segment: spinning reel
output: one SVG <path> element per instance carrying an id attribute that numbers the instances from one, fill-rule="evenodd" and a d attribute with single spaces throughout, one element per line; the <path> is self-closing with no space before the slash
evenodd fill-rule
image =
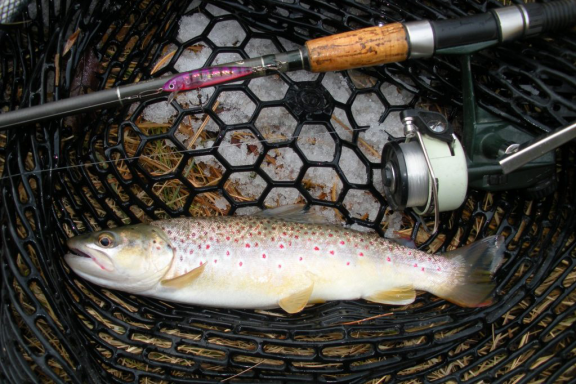
<path id="1" fill-rule="evenodd" d="M 434 212 L 435 220 L 433 234 L 437 231 L 439 223 L 439 213 L 456 209 L 464 202 L 468 187 L 488 191 L 501 191 L 521 188 L 528 199 L 539 199 L 553 193 L 556 187 L 554 148 L 560 145 L 560 141 L 545 151 L 543 143 L 549 140 L 549 136 L 530 145 L 536 138 L 532 133 L 508 123 L 479 107 L 475 100 L 469 54 L 461 57 L 463 80 L 464 113 L 463 146 L 458 139 L 446 118 L 440 113 L 412 109 L 403 111 L 401 117 L 404 127 L 405 138 L 387 142 L 383 148 L 382 159 L 383 163 L 382 174 L 385 195 L 392 209 L 397 210 L 412 208 L 418 215 L 425 216 Z M 521 150 L 526 152 L 525 160 L 517 161 L 513 169 L 505 166 L 505 160 L 509 160 Z M 568 138 L 568 129 L 558 132 Z"/>

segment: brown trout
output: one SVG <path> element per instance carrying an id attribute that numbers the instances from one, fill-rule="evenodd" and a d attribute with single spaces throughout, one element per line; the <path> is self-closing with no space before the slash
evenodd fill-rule
<path id="1" fill-rule="evenodd" d="M 490 305 L 495 284 L 492 275 L 503 259 L 503 238 L 494 236 L 442 255 L 435 255 L 402 246 L 373 233 L 364 233 L 339 226 L 323 224 L 296 209 L 283 207 L 254 216 L 191 218 L 178 218 L 122 227 L 74 237 L 67 242 L 71 252 L 65 256 L 66 262 L 80 277 L 104 287 L 176 302 L 218 307 L 260 309 L 280 307 L 289 313 L 299 312 L 308 304 L 336 300 L 364 299 L 379 303 L 405 305 L 415 301 L 416 290 L 426 291 L 461 306 L 472 307 Z"/>

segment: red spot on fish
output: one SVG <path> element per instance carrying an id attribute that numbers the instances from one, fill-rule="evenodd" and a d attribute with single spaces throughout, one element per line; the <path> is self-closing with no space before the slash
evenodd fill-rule
<path id="1" fill-rule="evenodd" d="M 389 251 L 392 251 L 393 249 L 393 247 L 391 246 L 389 246 Z"/>
<path id="2" fill-rule="evenodd" d="M 349 266 L 350 264 L 350 262 L 347 262 L 346 265 Z"/>
<path id="3" fill-rule="evenodd" d="M 229 241 L 230 239 L 230 237 L 228 236 L 226 236 L 226 240 Z"/>
<path id="4" fill-rule="evenodd" d="M 196 235 L 196 233 L 194 232 L 190 235 L 193 237 L 197 236 Z"/>
<path id="5" fill-rule="evenodd" d="M 266 259 L 267 255 L 266 257 L 266 254 L 262 254 L 262 258 L 265 259 Z"/>
<path id="6" fill-rule="evenodd" d="M 288 246 L 292 246 L 292 242 L 290 241 L 289 240 Z"/>
<path id="7" fill-rule="evenodd" d="M 245 246 L 246 248 L 250 248 L 251 247 L 250 244 L 246 243 L 248 244 L 245 244 Z"/>
<path id="8" fill-rule="evenodd" d="M 408 252 L 408 255 L 411 256 L 412 254 L 412 252 Z"/>
<path id="9" fill-rule="evenodd" d="M 243 262 L 240 261 L 239 264 L 240 268 L 241 267 L 243 266 Z"/>
<path id="10" fill-rule="evenodd" d="M 280 244 L 279 247 L 280 249 L 284 249 L 284 245 L 282 244 Z"/>
<path id="11" fill-rule="evenodd" d="M 316 235 L 316 232 L 313 232 L 310 234 L 315 235 Z"/>
<path id="12" fill-rule="evenodd" d="M 278 267 L 279 269 L 283 267 L 282 266 L 281 264 L 278 264 Z"/>
<path id="13" fill-rule="evenodd" d="M 210 245 L 208 243 L 206 246 L 206 250 L 210 249 Z"/>
<path id="14" fill-rule="evenodd" d="M 284 237 L 285 236 L 288 234 L 285 232 L 282 233 Z"/>
<path id="15" fill-rule="evenodd" d="M 331 233 L 327 236 L 332 237 L 333 237 L 333 234 Z"/>
<path id="16" fill-rule="evenodd" d="M 226 251 L 226 256 L 230 256 L 230 251 Z"/>
<path id="17" fill-rule="evenodd" d="M 335 254 L 334 250 L 331 250 L 329 253 L 332 255 L 334 255 Z"/>
<path id="18" fill-rule="evenodd" d="M 184 239 L 181 239 L 181 240 L 182 245 L 185 241 Z"/>
<path id="19" fill-rule="evenodd" d="M 414 267 L 418 267 L 417 262 L 416 264 L 415 262 Z"/>
<path id="20" fill-rule="evenodd" d="M 389 257 L 387 257 L 387 261 L 390 262 L 391 262 L 391 258 Z"/>
<path id="21" fill-rule="evenodd" d="M 158 251 L 159 250 L 162 248 L 159 246 L 156 247 Z"/>
<path id="22" fill-rule="evenodd" d="M 207 231 L 204 231 L 204 235 L 207 235 Z"/>
<path id="23" fill-rule="evenodd" d="M 203 261 L 200 261 L 199 264 L 201 267 L 203 265 Z"/>
<path id="24" fill-rule="evenodd" d="M 271 241 L 275 241 L 275 237 L 271 237 Z"/>
<path id="25" fill-rule="evenodd" d="M 210 237 L 209 240 L 212 241 L 214 240 L 213 237 Z"/>
<path id="26" fill-rule="evenodd" d="M 340 245 L 345 245 L 345 241 L 340 241 Z"/>
<path id="27" fill-rule="evenodd" d="M 306 231 L 305 230 L 304 235 L 307 235 L 308 233 L 308 231 Z"/>
<path id="28" fill-rule="evenodd" d="M 295 239 L 299 239 L 299 236 L 297 235 L 294 236 Z"/>
<path id="29" fill-rule="evenodd" d="M 239 239 L 237 239 L 233 240 L 237 243 L 239 242 Z"/>
<path id="30" fill-rule="evenodd" d="M 374 244 L 371 240 L 369 244 L 371 245 L 375 245 Z"/>
<path id="31" fill-rule="evenodd" d="M 441 268 L 439 267 L 438 266 L 437 271 L 441 271 Z"/>
<path id="32" fill-rule="evenodd" d="M 172 231 L 170 230 L 169 229 L 167 233 L 170 235 L 172 234 Z"/>
<path id="33" fill-rule="evenodd" d="M 261 231 L 258 231 L 258 235 L 261 235 Z"/>
<path id="34" fill-rule="evenodd" d="M 249 237 L 252 237 L 252 233 L 249 233 Z"/>
<path id="35" fill-rule="evenodd" d="M 253 245 L 256 247 L 258 247 L 259 244 L 257 242 Z"/>
<path id="36" fill-rule="evenodd" d="M 193 254 L 193 250 L 190 250 L 189 253 L 191 256 Z"/>
<path id="37" fill-rule="evenodd" d="M 422 266 L 421 271 L 425 271 L 425 268 L 423 267 Z"/>
<path id="38" fill-rule="evenodd" d="M 303 257 L 301 257 L 300 256 L 299 261 L 302 261 L 303 259 Z"/>
<path id="39" fill-rule="evenodd" d="M 360 242 L 364 242 L 364 238 L 363 240 L 361 237 Z"/>
<path id="40" fill-rule="evenodd" d="M 365 256 L 364 255 L 361 251 L 358 255 L 361 257 Z"/>
<path id="41" fill-rule="evenodd" d="M 315 247 L 314 248 L 315 251 L 319 251 L 321 249 L 317 246 Z"/>

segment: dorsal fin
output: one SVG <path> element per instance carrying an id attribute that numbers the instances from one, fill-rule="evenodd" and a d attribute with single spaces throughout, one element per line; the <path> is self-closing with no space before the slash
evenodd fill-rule
<path id="1" fill-rule="evenodd" d="M 203 265 L 196 268 L 190 271 L 183 275 L 174 278 L 166 279 L 161 280 L 161 284 L 166 287 L 175 288 L 182 288 L 188 285 L 201 275 L 205 268 L 207 264 L 203 264 Z"/>
<path id="2" fill-rule="evenodd" d="M 277 218 L 292 222 L 316 224 L 326 224 L 326 219 L 318 215 L 307 210 L 305 204 L 295 204 L 293 205 L 288 205 L 264 210 L 254 215 L 256 216 Z"/>

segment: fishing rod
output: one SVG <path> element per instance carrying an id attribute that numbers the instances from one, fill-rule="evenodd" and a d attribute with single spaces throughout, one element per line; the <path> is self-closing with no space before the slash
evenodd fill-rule
<path id="1" fill-rule="evenodd" d="M 535 3 L 509 6 L 491 10 L 485 13 L 448 20 L 430 21 L 426 20 L 401 23 L 394 23 L 347 32 L 307 41 L 303 48 L 283 53 L 266 55 L 184 73 L 95 92 L 0 114 L 0 131 L 37 122 L 100 109 L 113 108 L 151 99 L 160 95 L 168 95 L 170 102 L 177 92 L 247 79 L 303 69 L 314 72 L 336 71 L 430 57 L 434 55 L 450 53 L 464 46 L 474 46 L 479 49 L 572 26 L 576 18 L 576 0 L 561 0 L 541 4 Z"/>

